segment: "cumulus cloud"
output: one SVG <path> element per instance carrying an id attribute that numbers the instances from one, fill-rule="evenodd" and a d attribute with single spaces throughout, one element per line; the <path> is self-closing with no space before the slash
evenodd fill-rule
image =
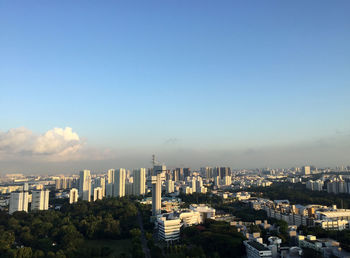
<path id="1" fill-rule="evenodd" d="M 64 128 L 55 128 L 44 133 L 45 134 L 38 135 L 25 127 L 11 129 L 6 132 L 0 132 L 0 153 L 2 157 L 6 159 L 10 158 L 14 159 L 19 158 L 33 158 L 44 157 L 48 160 L 52 160 L 61 159 L 61 160 L 74 158 L 81 150 L 83 146 L 83 142 L 80 138 L 78 134 L 72 131 L 72 128 L 68 127 Z"/>

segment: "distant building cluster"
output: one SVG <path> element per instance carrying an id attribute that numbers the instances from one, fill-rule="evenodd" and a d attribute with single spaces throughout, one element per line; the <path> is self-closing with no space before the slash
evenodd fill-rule
<path id="1" fill-rule="evenodd" d="M 309 205 L 305 206 L 301 205 L 291 205 L 288 200 L 276 200 L 272 201 L 267 199 L 257 198 L 246 201 L 252 209 L 259 210 L 261 209 L 266 211 L 268 217 L 286 221 L 290 225 L 294 225 L 301 226 L 299 225 L 310 226 L 319 226 L 327 230 L 341 230 L 350 228 L 350 210 L 344 209 L 339 209 L 334 205 L 330 207 L 319 205 Z"/>
<path id="2" fill-rule="evenodd" d="M 346 194 L 350 194 L 350 176 L 348 175 L 336 175 L 328 176 L 326 175 L 317 180 L 308 180 L 306 183 L 306 188 L 313 191 L 326 191 L 329 193 L 339 194 L 343 193 Z"/>
<path id="3" fill-rule="evenodd" d="M 28 212 L 28 207 L 30 202 L 31 204 L 31 209 L 32 211 L 37 210 L 48 210 L 49 206 L 49 190 L 36 190 L 31 193 L 30 195 L 28 191 L 23 191 L 13 192 L 10 194 L 9 209 L 9 213 L 11 214 L 17 211 L 23 211 Z"/>

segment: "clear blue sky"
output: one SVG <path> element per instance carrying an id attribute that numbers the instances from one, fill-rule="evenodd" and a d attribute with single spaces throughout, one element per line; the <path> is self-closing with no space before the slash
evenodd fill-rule
<path id="1" fill-rule="evenodd" d="M 126 149 L 150 148 L 150 153 L 161 149 L 168 144 L 169 148 L 233 150 L 261 147 L 281 146 L 332 137 L 337 134 L 350 131 L 350 1 L 199 1 L 0 1 L 0 131 L 23 126 L 39 134 L 56 127 L 71 127 L 92 146 Z"/>

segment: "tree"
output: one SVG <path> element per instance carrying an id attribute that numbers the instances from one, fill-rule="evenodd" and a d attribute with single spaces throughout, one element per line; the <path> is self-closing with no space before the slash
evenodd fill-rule
<path id="1" fill-rule="evenodd" d="M 32 258 L 32 249 L 29 247 L 21 247 L 23 248 L 17 249 L 15 258 Z"/>

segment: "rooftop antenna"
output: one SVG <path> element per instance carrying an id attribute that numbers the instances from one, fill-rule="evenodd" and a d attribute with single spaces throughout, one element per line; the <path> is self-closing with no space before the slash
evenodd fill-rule
<path id="1" fill-rule="evenodd" d="M 157 163 L 156 160 L 154 153 L 152 156 L 152 163 L 154 167 Z"/>

